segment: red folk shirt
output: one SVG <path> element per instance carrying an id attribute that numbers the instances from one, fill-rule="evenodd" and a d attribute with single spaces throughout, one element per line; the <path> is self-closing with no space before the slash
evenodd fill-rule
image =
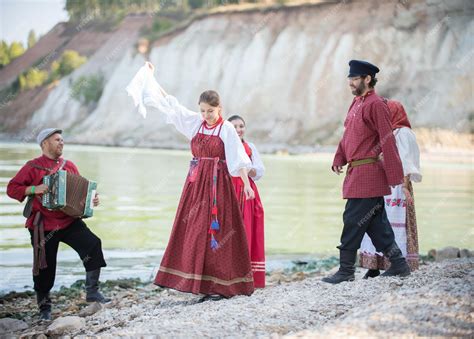
<path id="1" fill-rule="evenodd" d="M 347 171 L 343 186 L 343 199 L 379 197 L 392 193 L 390 187 L 401 184 L 403 180 L 403 170 L 392 129 L 389 110 L 385 102 L 374 91 L 370 91 L 364 96 L 354 98 L 349 110 L 344 124 L 345 130 L 334 158 L 333 166 L 343 166 L 352 161 L 369 158 L 378 157 L 383 151 L 383 160 L 375 163 L 360 165 Z"/>
<path id="2" fill-rule="evenodd" d="M 25 189 L 29 186 L 37 186 L 43 184 L 43 177 L 48 174 L 57 170 L 61 166 L 63 159 L 54 160 L 43 155 L 31 161 L 36 165 L 46 168 L 52 168 L 51 172 L 33 167 L 26 163 L 15 176 L 10 181 L 7 186 L 7 194 L 8 196 L 21 202 L 26 198 Z M 33 222 L 36 211 L 40 211 L 43 217 L 43 222 L 45 231 L 51 231 L 57 229 L 63 229 L 69 226 L 75 219 L 60 211 L 55 211 L 49 210 L 43 207 L 38 195 L 36 196 L 33 203 L 31 216 L 26 221 L 25 226 L 31 229 L 34 229 Z M 79 175 L 79 172 L 75 164 L 68 160 L 62 170 Z"/>

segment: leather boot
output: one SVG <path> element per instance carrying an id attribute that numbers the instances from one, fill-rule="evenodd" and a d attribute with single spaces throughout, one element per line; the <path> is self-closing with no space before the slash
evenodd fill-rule
<path id="1" fill-rule="evenodd" d="M 48 292 L 45 293 L 43 292 L 36 291 L 36 296 L 39 312 L 39 314 L 40 320 L 44 320 L 48 321 L 51 320 L 51 311 L 52 305 L 50 297 Z"/>
<path id="2" fill-rule="evenodd" d="M 397 244 L 394 242 L 392 246 L 390 246 L 385 252 L 384 250 L 384 255 L 388 258 L 391 264 L 389 269 L 384 272 L 381 276 L 384 277 L 398 276 L 403 277 L 410 275 L 410 269 Z"/>
<path id="3" fill-rule="evenodd" d="M 337 284 L 346 281 L 354 281 L 355 279 L 354 272 L 355 274 L 355 267 L 354 267 L 357 255 L 357 251 L 347 250 L 340 250 L 340 266 L 338 271 L 332 276 L 323 278 L 322 281 L 333 284 Z"/>
<path id="4" fill-rule="evenodd" d="M 85 284 L 86 294 L 86 302 L 93 302 L 106 303 L 111 301 L 111 298 L 105 298 L 99 291 L 99 286 L 100 268 L 92 271 L 86 272 L 86 280 Z"/>
<path id="5" fill-rule="evenodd" d="M 380 275 L 380 270 L 376 269 L 369 269 L 364 276 L 363 279 L 374 278 Z"/>

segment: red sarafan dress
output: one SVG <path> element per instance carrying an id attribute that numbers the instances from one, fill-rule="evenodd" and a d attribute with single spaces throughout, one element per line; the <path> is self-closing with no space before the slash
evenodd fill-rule
<path id="1" fill-rule="evenodd" d="M 232 177 L 233 182 L 243 218 L 247 237 L 255 288 L 265 288 L 265 257 L 264 234 L 264 210 L 255 181 L 249 177 L 251 187 L 255 193 L 255 199 L 249 200 L 245 200 L 244 189 L 244 185 L 243 180 L 239 177 Z M 247 154 L 250 158 L 257 172 L 256 181 L 263 175 L 264 168 L 257 151 L 254 145 L 243 141 L 243 144 Z"/>
<path id="2" fill-rule="evenodd" d="M 254 285 L 251 272 L 247 241 L 241 214 L 236 196 L 233 190 L 232 180 L 225 163 L 225 155 L 224 144 L 219 136 L 222 125 L 216 127 L 216 135 L 207 135 L 200 132 L 195 135 L 191 142 L 191 149 L 194 157 L 183 190 L 170 239 L 155 280 L 155 284 L 187 292 L 207 294 L 218 294 L 228 297 L 240 294 L 251 295 L 254 289 Z M 213 222 L 215 207 L 217 207 L 219 230 L 213 230 L 210 226 Z M 213 239 L 217 240 L 217 247 L 213 247 Z M 214 199 L 218 200 L 213 204 Z"/>
<path id="3" fill-rule="evenodd" d="M 193 157 L 183 189 L 169 241 L 156 277 L 154 281 L 157 285 L 195 294 L 216 294 L 228 297 L 236 295 L 252 295 L 254 286 L 246 234 L 238 201 L 234 189 L 231 176 L 238 176 L 241 168 L 250 169 L 252 164 L 232 124 L 222 120 L 214 126 L 206 126 L 201 114 L 192 111 L 181 105 L 174 96 L 164 95 L 149 68 L 144 65 L 127 87 L 127 91 L 132 97 L 139 112 L 146 118 L 149 107 L 155 108 L 166 116 L 166 123 L 171 124 L 191 142 L 191 149 Z"/>

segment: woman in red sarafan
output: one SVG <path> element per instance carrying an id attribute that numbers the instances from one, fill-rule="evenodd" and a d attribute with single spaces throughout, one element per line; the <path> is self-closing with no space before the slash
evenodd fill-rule
<path id="1" fill-rule="evenodd" d="M 176 98 L 167 94 L 153 77 L 154 66 L 148 62 L 137 74 L 127 88 L 141 114 L 146 116 L 147 106 L 155 108 L 166 115 L 167 123 L 172 124 L 191 141 L 191 149 L 193 156 L 181 196 L 169 242 L 154 282 L 157 285 L 195 294 L 205 294 L 204 300 L 215 300 L 236 295 L 250 295 L 255 291 L 244 224 L 232 182 L 232 176 L 240 176 L 244 183 L 244 194 L 246 199 L 254 199 L 254 193 L 250 185 L 247 173 L 252 164 L 232 124 L 222 119 L 220 100 L 217 92 L 207 91 L 202 93 L 199 100 L 201 114 L 191 111 L 180 105 Z"/>
<path id="2" fill-rule="evenodd" d="M 255 193 L 255 199 L 250 200 L 246 200 L 244 194 L 244 183 L 241 178 L 237 177 L 232 178 L 242 213 L 246 230 L 255 288 L 265 288 L 265 258 L 264 235 L 264 210 L 255 181 L 259 180 L 263 176 L 265 169 L 259 153 L 254 144 L 244 140 L 246 124 L 243 118 L 237 115 L 233 115 L 228 119 L 234 126 L 241 140 L 247 154 L 252 162 L 252 168 L 248 174 L 251 187 Z"/>

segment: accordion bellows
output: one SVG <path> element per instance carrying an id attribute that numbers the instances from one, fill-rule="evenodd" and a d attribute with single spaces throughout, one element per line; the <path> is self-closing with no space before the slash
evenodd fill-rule
<path id="1" fill-rule="evenodd" d="M 91 217 L 93 214 L 93 199 L 96 193 L 97 183 L 89 180 L 79 175 L 61 170 L 53 174 L 44 177 L 43 183 L 48 186 L 48 192 L 43 195 L 42 201 L 43 207 L 54 210 L 60 210 L 66 214 L 73 217 Z"/>

